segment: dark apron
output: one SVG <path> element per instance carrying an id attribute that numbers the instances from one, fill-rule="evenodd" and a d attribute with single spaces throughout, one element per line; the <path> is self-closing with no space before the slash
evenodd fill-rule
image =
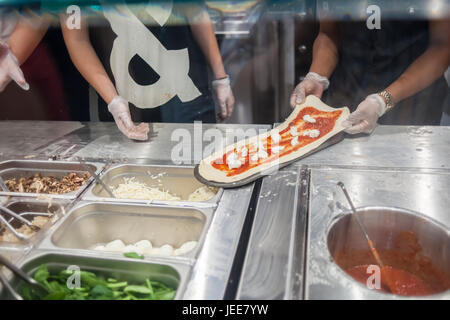
<path id="1" fill-rule="evenodd" d="M 428 21 L 381 21 L 381 29 L 369 30 L 364 22 L 338 22 L 338 27 L 340 34 L 339 63 L 330 80 L 330 86 L 323 97 L 327 104 L 337 107 L 348 106 L 353 112 L 360 102 L 364 100 L 367 95 L 379 92 L 386 88 L 400 76 L 415 60 L 427 50 L 429 41 Z M 449 89 L 443 76 L 430 86 L 397 104 L 393 109 L 379 119 L 378 123 L 383 124 L 408 125 L 438 125 L 441 119 L 445 98 Z"/>
<path id="2" fill-rule="evenodd" d="M 189 53 L 189 75 L 195 85 L 202 94 L 195 99 L 184 103 L 176 96 L 161 106 L 149 109 L 140 108 L 130 103 L 130 111 L 134 122 L 165 122 L 188 123 L 198 120 L 211 123 L 216 122 L 215 107 L 209 84 L 208 70 L 206 60 L 199 46 L 193 36 L 190 28 L 186 21 L 186 24 L 173 26 L 147 26 L 147 29 L 169 50 L 174 50 L 187 48 Z M 109 25 L 109 23 L 105 18 L 105 26 L 94 26 L 90 27 L 90 35 L 92 43 L 110 78 L 114 81 L 114 77 L 109 64 L 113 42 L 116 36 Z M 129 62 L 128 70 L 132 78 L 138 83 L 142 85 L 147 85 L 155 83 L 159 79 L 159 75 L 142 59 L 137 55 Z M 113 117 L 108 111 L 106 103 L 99 97 L 99 119 L 102 121 L 113 121 Z M 176 6 L 174 5 L 172 16 L 176 15 L 179 17 L 180 13 L 176 11 Z"/>

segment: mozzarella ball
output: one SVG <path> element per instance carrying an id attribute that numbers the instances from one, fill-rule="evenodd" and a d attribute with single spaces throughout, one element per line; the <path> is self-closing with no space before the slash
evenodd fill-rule
<path id="1" fill-rule="evenodd" d="M 143 249 L 141 250 L 146 250 L 148 248 L 152 248 L 152 245 L 150 241 L 148 240 L 141 240 L 137 242 L 134 245 L 137 247 Z"/>
<path id="2" fill-rule="evenodd" d="M 127 253 L 128 252 L 134 252 L 140 254 L 144 253 L 143 252 L 143 249 L 135 246 L 133 245 L 127 245 L 123 250 L 123 252 Z"/>
<path id="3" fill-rule="evenodd" d="M 117 239 L 119 240 L 114 240 L 106 244 L 105 249 L 109 251 L 116 251 L 120 252 L 121 251 L 125 248 L 125 245 L 121 240 Z"/>
<path id="4" fill-rule="evenodd" d="M 293 126 L 291 126 L 290 129 L 290 134 L 295 137 L 296 136 L 300 135 L 299 134 L 297 130 L 297 127 Z"/>
<path id="5" fill-rule="evenodd" d="M 280 142 L 281 140 L 281 135 L 277 132 L 279 131 L 275 131 L 271 133 L 271 139 L 274 144 L 276 144 Z"/>
<path id="6" fill-rule="evenodd" d="M 303 118 L 304 121 L 310 123 L 315 123 L 316 121 L 316 119 L 315 119 L 309 115 L 304 115 Z"/>
<path id="7" fill-rule="evenodd" d="M 166 244 L 160 247 L 160 255 L 167 256 L 171 256 L 173 253 L 173 247 L 170 245 Z"/>

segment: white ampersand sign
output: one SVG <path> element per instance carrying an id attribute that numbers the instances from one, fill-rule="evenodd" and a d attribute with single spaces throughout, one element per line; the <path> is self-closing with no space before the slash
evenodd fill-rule
<path id="1" fill-rule="evenodd" d="M 117 37 L 114 41 L 111 53 L 110 64 L 115 80 L 117 90 L 122 97 L 140 108 L 146 109 L 161 106 L 177 95 L 182 102 L 192 101 L 202 94 L 188 75 L 190 65 L 188 49 L 172 50 L 167 50 L 164 46 L 126 6 L 120 6 L 115 9 L 107 8 L 103 11 Z M 136 54 L 143 59 L 160 77 L 157 82 L 149 85 L 141 85 L 135 82 L 129 73 L 128 68 L 129 63 Z M 155 21 L 165 23 L 167 19 L 156 18 Z M 151 8 L 147 8 L 147 12 L 151 15 Z"/>

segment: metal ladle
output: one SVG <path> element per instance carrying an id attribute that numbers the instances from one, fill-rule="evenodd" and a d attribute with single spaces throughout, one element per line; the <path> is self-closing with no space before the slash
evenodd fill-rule
<path id="1" fill-rule="evenodd" d="M 18 220 L 26 225 L 31 229 L 36 232 L 40 230 L 41 229 L 37 226 L 33 224 L 28 220 L 17 214 L 11 210 L 5 207 L 0 205 L 0 211 L 2 211 L 8 215 Z M 20 240 L 24 241 L 28 240 L 28 237 L 19 232 L 6 220 L 4 216 L 0 214 L 0 223 L 2 223 Z"/>
<path id="2" fill-rule="evenodd" d="M 18 214 L 14 212 L 6 207 L 0 205 L 0 211 L 2 211 L 16 219 L 23 223 L 29 227 L 34 231 L 36 232 L 40 230 L 40 227 L 37 226 L 32 223 L 28 220 L 24 218 Z"/>
<path id="3" fill-rule="evenodd" d="M 347 200 L 350 205 L 354 215 L 366 239 L 368 243 L 372 253 L 375 259 L 381 268 L 385 267 L 384 266 L 375 247 L 374 246 L 372 241 L 369 236 L 367 231 L 358 214 L 357 213 L 352 201 L 344 185 L 340 180 L 337 184 L 342 190 L 346 196 Z"/>
<path id="4" fill-rule="evenodd" d="M 1 176 L 0 177 L 0 188 L 1 188 L 3 192 L 8 192 L 9 190 L 9 189 L 6 185 L 6 184 L 3 180 Z"/>
<path id="5" fill-rule="evenodd" d="M 371 240 L 365 227 L 356 211 L 352 201 L 344 185 L 340 180 L 337 184 L 342 190 L 347 199 L 348 203 L 349 203 L 353 213 L 353 215 L 356 219 L 367 241 L 371 251 L 376 261 L 381 268 L 381 272 L 390 291 L 395 294 L 397 291 L 395 287 L 392 283 L 388 274 L 388 273 L 384 272 L 384 276 L 383 274 L 383 270 L 386 270 L 384 265 L 374 245 L 372 240 Z"/>

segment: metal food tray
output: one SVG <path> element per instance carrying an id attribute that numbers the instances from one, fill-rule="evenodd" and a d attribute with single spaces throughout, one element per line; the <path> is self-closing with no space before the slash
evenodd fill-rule
<path id="1" fill-rule="evenodd" d="M 158 200 L 126 199 L 122 198 L 111 198 L 101 185 L 95 182 L 91 185 L 83 196 L 82 200 L 97 201 L 110 201 L 121 202 L 144 203 L 190 206 L 199 207 L 208 207 L 215 206 L 221 198 L 223 191 L 221 188 L 213 198 L 206 201 L 199 202 L 187 201 L 188 196 L 198 188 L 203 185 L 195 179 L 192 166 L 147 165 L 127 164 L 121 164 L 113 166 L 104 172 L 100 178 L 106 185 L 115 187 L 124 182 L 123 178 L 128 178 L 135 177 L 136 181 L 143 183 L 151 187 L 157 187 L 161 189 L 167 190 L 172 194 L 179 196 L 183 199 L 170 201 Z"/>
<path id="2" fill-rule="evenodd" d="M 394 248 L 396 239 L 400 232 L 411 231 L 418 240 L 421 248 L 420 254 L 429 258 L 434 266 L 450 275 L 450 220 L 447 213 L 450 202 L 448 192 L 449 172 L 444 173 L 430 169 L 422 171 L 416 168 L 401 170 L 394 168 L 339 168 L 325 167 L 312 170 L 309 190 L 307 236 L 307 250 L 304 281 L 305 299 L 335 299 L 344 300 L 351 299 L 394 300 L 401 299 L 414 300 L 437 299 L 450 300 L 450 290 L 436 294 L 425 296 L 400 296 L 369 289 L 352 278 L 334 259 L 336 252 L 345 250 L 348 255 L 362 249 L 368 252 L 369 248 L 358 224 L 349 208 L 347 200 L 336 184 L 340 180 L 346 185 L 351 195 L 358 214 L 383 261 L 382 250 Z M 359 264 L 367 264 L 362 259 Z"/>
<path id="3" fill-rule="evenodd" d="M 186 254 L 177 256 L 160 256 L 144 254 L 145 259 L 155 259 L 173 261 L 184 261 L 191 264 L 200 252 L 207 230 L 212 218 L 213 208 L 193 208 L 173 206 L 155 205 L 148 205 L 125 203 L 98 202 L 94 203 L 86 202 L 81 202 L 70 211 L 65 219 L 60 221 L 39 245 L 39 249 L 77 250 L 81 252 L 95 254 L 104 252 L 110 255 L 124 256 L 122 252 L 99 251 L 91 249 L 93 245 L 100 243 L 107 243 L 117 239 L 122 240 L 126 245 L 135 243 L 141 240 L 150 240 L 153 246 L 158 247 L 165 244 L 170 244 L 176 249 L 188 241 L 198 241 L 197 246 Z"/>
<path id="4" fill-rule="evenodd" d="M 105 278 L 113 277 L 120 281 L 127 281 L 135 284 L 142 283 L 148 278 L 152 280 L 159 281 L 172 288 L 177 290 L 175 300 L 181 299 L 185 289 L 186 283 L 190 273 L 190 266 L 185 264 L 168 262 L 160 263 L 154 263 L 147 261 L 126 258 L 112 257 L 101 253 L 96 256 L 86 256 L 77 252 L 63 253 L 55 251 L 36 251 L 23 258 L 18 262 L 18 266 L 31 276 L 41 264 L 46 264 L 50 272 L 61 270 L 70 266 L 78 266 L 81 271 L 89 271 Z M 10 283 L 17 291 L 22 281 L 9 274 Z M 0 300 L 11 298 L 4 292 L 0 292 Z"/>
<path id="5" fill-rule="evenodd" d="M 0 249 L 3 250 L 26 251 L 30 249 L 34 246 L 41 240 L 42 240 L 46 232 L 65 215 L 66 209 L 68 209 L 71 204 L 71 202 L 67 200 L 57 199 L 51 199 L 51 201 L 45 200 L 39 200 L 32 198 L 16 197 L 12 197 L 3 202 L 2 205 L 23 217 L 26 218 L 33 216 L 40 216 L 41 214 L 45 214 L 49 211 L 54 214 L 46 224 L 37 232 L 31 236 L 28 240 L 15 242 L 0 241 Z M 8 222 L 12 223 L 14 227 L 19 222 L 15 222 L 14 218 L 2 213 L 1 214 L 6 218 Z M 0 222 L 0 226 L 3 227 L 3 226 Z"/>
<path id="6" fill-rule="evenodd" d="M 344 138 L 344 133 L 340 132 L 329 139 L 322 144 L 320 146 L 301 156 L 292 160 L 285 162 L 276 167 L 268 169 L 238 181 L 227 183 L 220 182 L 204 179 L 199 172 L 199 164 L 195 165 L 194 173 L 195 177 L 203 184 L 220 188 L 235 188 L 243 186 L 253 182 L 258 179 L 276 172 L 280 169 L 309 156 L 320 151 L 325 149 L 343 140 Z"/>
<path id="7" fill-rule="evenodd" d="M 45 176 L 54 176 L 60 178 L 70 173 L 83 173 L 87 172 L 80 163 L 76 162 L 56 161 L 34 160 L 9 160 L 0 163 L 0 175 L 4 181 L 10 178 L 16 178 L 32 176 L 37 173 L 40 173 Z M 13 196 L 38 197 L 68 199 L 76 199 L 86 188 L 93 181 L 93 177 L 92 177 L 82 185 L 78 190 L 62 194 L 14 192 L 10 191 L 0 191 L 0 195 Z M 92 163 L 86 163 L 94 171 L 98 174 L 103 170 L 104 164 L 102 163 Z"/>

